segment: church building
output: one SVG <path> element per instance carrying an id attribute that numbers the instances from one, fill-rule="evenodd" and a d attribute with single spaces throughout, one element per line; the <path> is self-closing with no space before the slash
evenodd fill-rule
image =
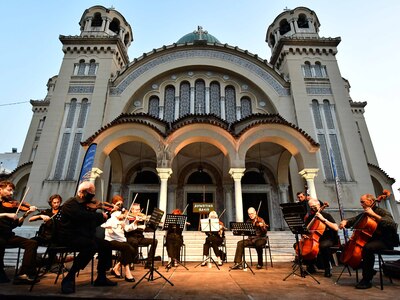
<path id="1" fill-rule="evenodd" d="M 338 195 L 346 217 L 354 216 L 360 209 L 359 196 L 365 193 L 380 195 L 383 189 L 392 190 L 393 180 L 379 166 L 364 115 L 366 102 L 353 101 L 350 96 L 350 82 L 342 76 L 336 56 L 341 39 L 319 36 L 320 23 L 315 12 L 305 7 L 285 10 L 272 20 L 265 34 L 265 42 L 271 50 L 270 59 L 266 60 L 235 45 L 225 44 L 223 36 L 215 37 L 203 27 L 187 28 L 188 34 L 177 38 L 175 43 L 159 47 L 130 60 L 127 49 L 132 46 L 134 33 L 128 21 L 132 16 L 124 16 L 113 8 L 94 6 L 84 11 L 79 23 L 80 36 L 59 35 L 64 55 L 59 73 L 48 80 L 46 98 L 31 101 L 33 115 L 17 167 L 8 178 L 16 184 L 16 199 L 20 199 L 29 186 L 27 201 L 44 208 L 50 195 L 57 193 L 65 199 L 75 194 L 78 183 L 82 180 L 93 180 L 96 185 L 96 198 L 107 202 L 116 194 L 122 194 L 126 207 L 134 200 L 150 213 L 155 206 L 169 214 L 174 208 L 187 209 L 190 230 L 198 230 L 200 203 L 210 203 L 225 222 L 246 220 L 248 207 L 254 206 L 274 231 L 287 228 L 279 204 L 295 202 L 297 192 L 304 191 L 331 205 L 327 210 L 340 220 Z M 390 211 L 398 222 L 400 216 L 394 199 L 380 205 Z"/>

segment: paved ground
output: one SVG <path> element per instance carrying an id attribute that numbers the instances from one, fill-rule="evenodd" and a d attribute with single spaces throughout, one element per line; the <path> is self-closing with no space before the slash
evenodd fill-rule
<path id="1" fill-rule="evenodd" d="M 354 288 L 355 280 L 355 273 L 351 278 L 347 272 L 343 274 L 338 284 L 334 284 L 343 267 L 334 267 L 332 279 L 323 277 L 323 272 L 319 272 L 314 276 L 321 283 L 319 284 L 309 276 L 303 277 L 292 275 L 283 281 L 291 272 L 291 263 L 276 263 L 273 268 L 258 270 L 254 269 L 255 276 L 250 271 L 236 270 L 229 271 L 229 263 L 223 266 L 218 270 L 214 265 L 210 268 L 206 267 L 196 267 L 197 263 L 187 263 L 188 270 L 180 266 L 172 269 L 168 272 L 158 263 L 159 267 L 158 271 L 171 282 L 173 286 L 154 272 L 154 280 L 144 279 L 132 290 L 134 284 L 126 282 L 122 279 L 112 279 L 119 282 L 117 287 L 95 287 L 90 284 L 90 266 L 82 271 L 76 281 L 76 294 L 64 296 L 60 292 L 60 282 L 54 284 L 55 274 L 49 273 L 42 278 L 40 283 L 36 284 L 32 292 L 29 292 L 29 286 L 6 284 L 0 284 L 0 299 L 40 299 L 46 298 L 69 299 L 169 299 L 302 299 L 311 299 L 317 297 L 325 299 L 398 299 L 400 291 L 400 280 L 395 280 L 391 284 L 388 278 L 384 277 L 384 291 L 380 290 L 379 281 L 379 276 L 374 277 L 373 288 L 366 290 L 358 290 Z M 136 265 L 133 273 L 137 282 L 147 271 L 141 265 Z M 10 268 L 6 270 L 11 278 L 14 270 Z"/>

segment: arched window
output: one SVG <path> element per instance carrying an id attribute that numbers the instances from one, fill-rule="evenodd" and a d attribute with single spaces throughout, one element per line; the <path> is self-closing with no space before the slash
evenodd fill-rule
<path id="1" fill-rule="evenodd" d="M 219 83 L 214 81 L 210 85 L 210 113 L 217 115 L 217 116 L 221 116 L 221 103 L 220 99 L 221 99 L 220 85 Z"/>
<path id="2" fill-rule="evenodd" d="M 190 175 L 187 180 L 187 184 L 213 184 L 212 178 L 211 177 L 208 173 L 203 170 L 197 170 Z"/>
<path id="3" fill-rule="evenodd" d="M 110 30 L 117 34 L 119 34 L 120 28 L 120 21 L 118 19 L 114 18 L 110 24 L 109 27 Z"/>
<path id="4" fill-rule="evenodd" d="M 85 75 L 85 69 L 86 67 L 85 60 L 80 60 L 79 63 L 77 75 Z"/>
<path id="5" fill-rule="evenodd" d="M 232 86 L 227 86 L 225 89 L 225 103 L 226 121 L 229 123 L 236 121 L 236 101 L 235 88 Z"/>
<path id="6" fill-rule="evenodd" d="M 300 14 L 297 21 L 298 28 L 309 28 L 309 25 L 306 15 L 302 14 Z"/>
<path id="7" fill-rule="evenodd" d="M 97 13 L 95 13 L 91 23 L 92 28 L 93 27 L 101 27 L 102 25 L 103 20 L 102 19 L 101 15 L 98 11 Z"/>
<path id="8" fill-rule="evenodd" d="M 77 100 L 76 99 L 72 99 L 69 105 L 68 115 L 67 118 L 65 127 L 67 128 L 71 128 L 73 124 L 76 111 L 77 104 Z"/>
<path id="9" fill-rule="evenodd" d="M 179 117 L 181 117 L 185 115 L 190 113 L 190 83 L 186 81 L 185 81 L 180 84 L 180 96 L 179 98 L 180 102 L 179 113 Z"/>
<path id="10" fill-rule="evenodd" d="M 197 80 L 195 83 L 195 98 L 194 105 L 195 105 L 194 109 L 195 113 L 196 113 L 200 114 L 205 113 L 205 82 L 202 80 Z"/>
<path id="11" fill-rule="evenodd" d="M 149 115 L 159 118 L 159 98 L 156 96 L 152 96 L 149 101 L 149 112 L 148 110 Z"/>
<path id="12" fill-rule="evenodd" d="M 163 119 L 168 122 L 170 122 L 174 121 L 175 103 L 175 87 L 170 85 L 165 88 L 164 103 L 164 117 Z"/>
<path id="13" fill-rule="evenodd" d="M 321 64 L 320 62 L 316 62 L 315 67 L 314 65 L 315 73 L 315 77 L 319 78 L 323 77 L 322 75 Z"/>
<path id="14" fill-rule="evenodd" d="M 77 128 L 83 128 L 85 124 L 88 110 L 89 103 L 88 105 L 88 99 L 83 99 L 81 104 L 81 108 L 79 114 L 79 116 L 77 124 Z"/>
<path id="15" fill-rule="evenodd" d="M 311 69 L 311 65 L 310 62 L 306 61 L 304 65 L 302 66 L 303 68 L 303 73 L 304 77 L 312 77 Z"/>
<path id="16" fill-rule="evenodd" d="M 315 125 L 317 129 L 321 129 L 323 128 L 322 123 L 321 115 L 318 101 L 317 100 L 313 100 L 312 103 L 312 110 L 314 118 Z"/>
<path id="17" fill-rule="evenodd" d="M 252 111 L 251 104 L 251 100 L 247 97 L 243 97 L 241 100 L 241 118 L 244 118 L 250 115 L 251 115 Z"/>
<path id="18" fill-rule="evenodd" d="M 80 143 L 82 139 L 82 133 L 75 133 L 73 142 L 70 155 L 68 167 L 66 176 L 66 180 L 73 180 L 75 175 L 77 165 L 77 161 L 79 153 L 80 147 L 81 147 Z"/>
<path id="19" fill-rule="evenodd" d="M 127 46 L 129 44 L 130 40 L 130 36 L 129 32 L 125 34 L 124 39 L 124 45 Z"/>
<path id="20" fill-rule="evenodd" d="M 96 73 L 96 64 L 95 60 L 91 59 L 93 60 L 90 60 L 89 66 L 88 75 L 95 75 Z"/>
<path id="21" fill-rule="evenodd" d="M 290 25 L 286 19 L 285 19 L 280 22 L 280 23 L 279 29 L 280 35 L 284 35 L 285 34 L 291 30 Z"/>
<path id="22" fill-rule="evenodd" d="M 276 43 L 275 36 L 271 33 L 269 38 L 270 40 L 271 46 L 274 47 Z"/>

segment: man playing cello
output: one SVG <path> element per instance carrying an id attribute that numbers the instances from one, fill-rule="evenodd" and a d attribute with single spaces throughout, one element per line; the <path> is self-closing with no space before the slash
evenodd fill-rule
<path id="1" fill-rule="evenodd" d="M 364 211 L 364 212 L 352 218 L 342 221 L 339 226 L 340 229 L 353 227 L 365 216 L 371 217 L 377 224 L 377 227 L 372 236 L 364 246 L 362 249 L 362 272 L 363 278 L 355 287 L 358 289 L 367 289 L 372 287 L 372 279 L 376 272 L 374 271 L 375 253 L 380 250 L 393 249 L 393 247 L 398 245 L 397 224 L 395 223 L 391 214 L 385 210 L 376 206 L 375 204 L 376 200 L 374 196 L 370 194 L 363 194 L 360 199 L 360 203 Z"/>
<path id="2" fill-rule="evenodd" d="M 330 248 L 331 247 L 338 244 L 338 226 L 335 222 L 334 218 L 330 214 L 326 212 L 321 210 L 321 206 L 319 200 L 312 198 L 308 201 L 308 205 L 311 211 L 306 215 L 305 220 L 305 224 L 308 225 L 314 220 L 317 219 L 324 224 L 325 229 L 322 234 L 319 238 L 318 245 L 319 248 L 317 252 L 318 254 L 318 259 L 320 259 L 325 271 L 324 276 L 327 277 L 332 277 L 331 272 L 330 259 L 331 255 Z M 315 273 L 314 263 L 314 259 L 310 260 L 307 260 L 307 256 L 303 252 L 302 254 L 309 273 Z M 305 237 L 308 238 L 313 239 L 312 235 L 320 233 L 311 232 L 310 235 Z"/>

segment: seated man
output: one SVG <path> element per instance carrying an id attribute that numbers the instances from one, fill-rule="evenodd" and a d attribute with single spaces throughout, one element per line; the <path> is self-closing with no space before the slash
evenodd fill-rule
<path id="1" fill-rule="evenodd" d="M 75 292 L 75 278 L 77 273 L 84 268 L 92 260 L 95 253 L 98 252 L 97 278 L 94 282 L 94 286 L 114 286 L 118 284 L 106 278 L 106 272 L 111 266 L 112 251 L 110 242 L 95 236 L 96 227 L 103 223 L 106 219 L 108 215 L 88 209 L 88 204 L 91 203 L 95 193 L 95 187 L 93 183 L 87 181 L 80 184 L 76 196 L 68 199 L 61 209 L 61 218 L 58 225 L 58 242 L 62 245 L 76 249 L 79 253 L 74 260 L 73 264 L 65 278 L 62 280 L 61 289 L 62 293 L 67 294 Z"/>
<path id="2" fill-rule="evenodd" d="M 1 181 L 0 184 L 0 283 L 6 283 L 10 281 L 4 270 L 4 256 L 6 247 L 13 247 L 17 248 L 20 247 L 24 249 L 24 253 L 21 267 L 18 276 L 14 279 L 14 284 L 31 284 L 34 279 L 35 271 L 36 257 L 38 245 L 36 241 L 15 235 L 13 229 L 22 225 L 27 214 L 36 210 L 36 206 L 30 206 L 28 211 L 24 215 L 23 217 L 18 218 L 17 213 L 16 215 L 17 208 L 13 207 L 8 207 L 15 187 L 13 183 L 9 181 Z"/>
<path id="3" fill-rule="evenodd" d="M 255 228 L 256 234 L 255 236 L 250 236 L 246 239 L 238 241 L 235 255 L 234 262 L 235 263 L 234 268 L 236 268 L 242 261 L 243 252 L 245 247 L 251 246 L 255 246 L 258 256 L 258 260 L 257 269 L 261 269 L 263 266 L 263 248 L 266 244 L 267 240 L 266 237 L 268 225 L 265 222 L 263 218 L 257 216 L 256 210 L 252 206 L 248 210 L 249 219 L 246 221 L 252 223 Z"/>
<path id="4" fill-rule="evenodd" d="M 133 230 L 125 233 L 128 242 L 135 250 L 138 254 L 138 246 L 150 246 L 150 248 L 145 266 L 145 268 L 150 268 L 151 264 L 152 257 L 154 256 L 158 242 L 156 238 L 154 241 L 154 248 L 153 245 L 153 238 L 145 238 L 143 233 L 145 228 L 146 228 L 145 223 L 145 216 L 141 213 L 140 204 L 135 202 L 132 206 L 130 216 L 134 217 L 132 220 L 137 227 Z"/>
<path id="5" fill-rule="evenodd" d="M 318 257 L 313 258 L 307 260 L 307 257 L 304 253 L 304 262 L 307 266 L 307 271 L 310 273 L 315 273 L 316 271 L 314 265 L 316 259 L 320 260 L 325 271 L 324 276 L 327 277 L 331 277 L 331 267 L 330 263 L 331 253 L 330 247 L 338 245 L 339 241 L 338 233 L 338 226 L 335 221 L 333 217 L 328 213 L 324 211 L 320 211 L 321 207 L 320 202 L 314 198 L 310 198 L 308 204 L 311 210 L 309 214 L 307 214 L 305 221 L 306 226 L 313 221 L 315 225 L 316 219 L 320 220 L 325 225 L 325 229 L 323 233 L 319 238 L 319 246 Z M 310 234 L 304 236 L 303 241 L 304 241 L 313 237 L 313 232 L 310 232 Z M 311 224 L 311 228 L 313 227 Z"/>

